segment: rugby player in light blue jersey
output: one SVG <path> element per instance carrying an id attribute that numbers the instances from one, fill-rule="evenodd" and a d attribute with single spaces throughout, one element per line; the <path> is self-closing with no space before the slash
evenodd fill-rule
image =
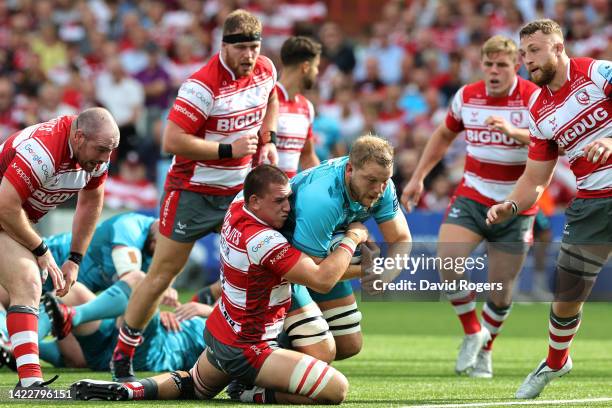
<path id="1" fill-rule="evenodd" d="M 390 179 L 393 172 L 393 149 L 388 142 L 375 136 L 362 136 L 356 140 L 348 156 L 326 161 L 317 166 L 299 173 L 290 180 L 292 190 L 290 215 L 281 232 L 289 239 L 296 248 L 318 260 L 327 257 L 333 234 L 345 230 L 349 223 L 356 221 L 363 222 L 373 216 L 381 232 L 385 243 L 389 244 L 388 258 L 410 253 L 411 235 L 405 218 L 399 207 L 395 187 Z M 327 294 L 318 293 L 299 285 L 293 285 L 292 304 L 284 325 L 284 330 L 293 349 L 327 362 L 348 358 L 359 353 L 362 346 L 361 315 L 357 307 L 350 281 L 341 281 Z M 216 282 L 194 295 L 193 301 L 210 304 L 214 302 L 220 293 L 220 282 Z M 373 281 L 379 279 L 389 282 L 399 273 L 400 269 L 390 268 L 383 276 L 367 275 L 362 278 L 362 287 L 371 290 Z M 361 277 L 362 265 L 351 265 L 343 279 Z M 235 199 L 242 198 L 240 193 Z"/>
<path id="2" fill-rule="evenodd" d="M 348 156 L 324 162 L 295 176 L 291 181 L 292 193 L 291 212 L 283 232 L 292 235 L 292 244 L 298 249 L 316 259 L 327 257 L 333 233 L 345 230 L 350 222 L 363 222 L 372 217 L 376 222 L 389 249 L 387 256 L 392 257 L 409 253 L 411 237 L 405 217 L 399 207 L 395 187 L 391 179 L 393 172 L 393 148 L 386 140 L 373 136 L 362 136 L 355 141 Z M 285 327 L 293 346 L 310 346 L 314 354 L 321 355 L 320 343 L 325 340 L 319 335 L 326 326 L 318 326 L 312 318 L 318 308 L 313 307 L 313 299 L 318 305 L 334 338 L 336 347 L 335 360 L 345 359 L 358 353 L 362 347 L 361 314 L 358 310 L 350 281 L 341 281 L 329 293 L 323 294 L 295 285 L 291 309 Z M 357 265 L 350 267 L 345 277 L 361 277 L 361 266 Z M 381 278 L 390 281 L 401 271 L 393 269 Z M 371 285 L 372 280 L 381 276 L 367 276 L 362 279 L 363 287 Z"/>

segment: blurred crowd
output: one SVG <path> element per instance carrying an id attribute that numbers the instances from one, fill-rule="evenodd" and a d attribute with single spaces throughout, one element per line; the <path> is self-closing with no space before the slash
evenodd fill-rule
<path id="1" fill-rule="evenodd" d="M 517 41 L 520 27 L 530 19 L 552 17 L 564 27 L 569 55 L 612 60 L 612 5 L 606 0 L 405 0 L 372 1 L 381 4 L 380 16 L 347 36 L 347 23 L 330 19 L 328 10 L 337 0 L 205 0 L 0 0 L 0 140 L 20 128 L 96 105 L 107 107 L 119 124 L 122 137 L 107 188 L 107 206 L 115 208 L 152 208 L 157 204 L 156 180 L 166 176 L 157 172 L 158 162 L 167 160 L 159 150 L 166 114 L 181 83 L 220 49 L 221 23 L 228 13 L 241 6 L 260 16 L 264 27 L 262 53 L 277 62 L 281 43 L 292 34 L 315 36 L 324 46 L 318 86 L 307 94 L 318 112 L 313 126 L 318 154 L 322 160 L 345 154 L 356 137 L 369 131 L 389 139 L 396 148 L 395 183 L 399 190 L 407 182 L 431 133 L 444 118 L 449 100 L 462 85 L 480 79 L 480 45 L 493 34 L 503 34 Z M 432 210 L 444 210 L 455 185 L 461 178 L 465 147 L 459 137 L 445 158 L 426 181 L 427 192 L 419 206 Z M 550 208 L 565 205 L 574 181 L 561 168 L 560 175 L 549 191 Z"/>

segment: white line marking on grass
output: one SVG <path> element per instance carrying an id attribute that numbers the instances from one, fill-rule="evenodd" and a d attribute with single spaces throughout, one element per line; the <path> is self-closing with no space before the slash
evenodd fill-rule
<path id="1" fill-rule="evenodd" d="M 429 405 L 410 405 L 405 407 L 416 408 L 456 408 L 479 407 L 508 406 L 513 406 L 530 405 L 528 406 L 539 405 L 568 404 L 575 403 L 604 402 L 608 402 L 612 401 L 612 397 L 602 397 L 600 398 L 581 399 L 563 400 L 537 400 L 500 402 L 482 403 L 469 403 L 451 404 Z"/>

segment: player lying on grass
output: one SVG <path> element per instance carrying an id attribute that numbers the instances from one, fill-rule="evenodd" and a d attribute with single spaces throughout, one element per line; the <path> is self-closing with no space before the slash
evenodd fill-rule
<path id="1" fill-rule="evenodd" d="M 232 396 L 243 401 L 258 401 L 270 403 L 340 403 L 345 399 L 349 383 L 342 374 L 324 362 L 302 353 L 279 348 L 275 340 L 282 329 L 291 298 L 291 282 L 302 284 L 324 293 L 330 290 L 342 276 L 349 264 L 356 246 L 367 239 L 367 229 L 360 223 L 351 223 L 345 237 L 335 251 L 318 265 L 310 258 L 296 249 L 278 232 L 289 216 L 291 191 L 286 174 L 275 166 L 263 165 L 252 170 L 246 178 L 244 188 L 244 201 L 239 200 L 232 203 L 222 225 L 220 246 L 223 288 L 221 297 L 208 320 L 204 335 L 207 346 L 191 371 L 177 371 L 131 383 L 117 383 L 83 380 L 72 384 L 73 395 L 79 399 L 108 398 L 120 400 L 135 399 L 211 399 L 234 380 L 246 386 L 257 386 L 245 394 L 238 385 Z"/>

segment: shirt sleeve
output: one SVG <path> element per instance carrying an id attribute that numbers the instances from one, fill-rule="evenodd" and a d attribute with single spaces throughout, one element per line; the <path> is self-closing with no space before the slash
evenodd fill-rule
<path id="1" fill-rule="evenodd" d="M 302 253 L 293 247 L 287 242 L 287 243 L 270 251 L 269 255 L 262 260 L 262 266 L 271 271 L 276 275 L 281 276 L 285 275 L 298 261 Z"/>
<path id="2" fill-rule="evenodd" d="M 601 89 L 608 98 L 612 95 L 612 62 L 605 60 L 595 60 L 590 68 L 590 74 L 591 80 L 595 83 L 597 87 Z"/>
<path id="3" fill-rule="evenodd" d="M 532 115 L 530 114 L 529 122 L 530 140 L 528 151 L 528 155 L 529 159 L 540 161 L 548 161 L 556 159 L 558 156 L 558 146 L 554 140 L 546 138 L 541 132 L 536 123 Z"/>
<path id="4" fill-rule="evenodd" d="M 342 212 L 331 198 L 327 197 L 323 198 L 320 193 L 314 194 L 308 194 L 311 191 L 305 190 L 299 194 L 307 195 L 301 197 L 299 201 L 295 199 L 295 215 L 296 225 L 293 236 L 293 245 L 299 250 L 309 255 L 321 258 L 326 257 L 332 235 L 338 224 L 343 218 Z"/>
<path id="5" fill-rule="evenodd" d="M 202 127 L 206 121 L 212 109 L 214 102 L 214 96 L 212 90 L 206 85 L 203 82 L 190 78 L 181 85 L 176 99 L 169 113 L 168 118 L 178 125 L 187 133 L 195 135 Z"/>
<path id="6" fill-rule="evenodd" d="M 453 98 L 448 110 L 445 121 L 446 127 L 450 130 L 456 133 L 460 132 L 464 129 L 464 125 L 462 119 L 461 111 L 463 106 L 463 92 L 466 87 L 462 87 L 457 92 Z"/>
<path id="7" fill-rule="evenodd" d="M 380 200 L 381 200 L 380 204 L 374 209 L 373 216 L 377 224 L 380 224 L 394 218 L 399 210 L 399 204 L 398 200 L 395 186 L 392 180 L 390 180 L 384 193 Z"/>
<path id="8" fill-rule="evenodd" d="M 266 227 L 249 238 L 246 244 L 247 250 L 247 254 L 251 263 L 262 266 L 276 274 L 282 276 L 293 267 L 299 258 L 300 252 L 291 246 L 283 235 L 280 232 Z"/>
<path id="9" fill-rule="evenodd" d="M 11 161 L 8 165 L 4 175 L 11 183 L 18 192 L 23 202 L 37 189 L 53 177 L 55 173 L 54 162 L 47 149 L 36 139 L 32 138 L 26 140 L 18 145 L 13 152 L 6 152 L 7 155 L 14 155 Z"/>

